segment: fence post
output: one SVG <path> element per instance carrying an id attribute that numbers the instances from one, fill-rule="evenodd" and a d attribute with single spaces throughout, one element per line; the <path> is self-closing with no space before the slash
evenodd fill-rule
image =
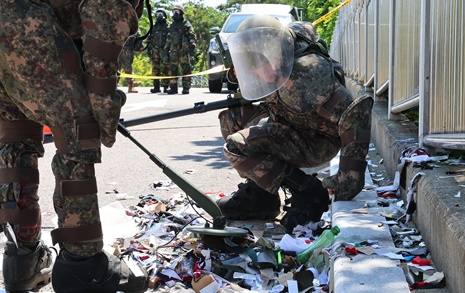
<path id="1" fill-rule="evenodd" d="M 430 22 L 430 0 L 422 0 L 421 3 L 420 36 L 420 46 L 419 91 L 420 98 L 419 105 L 419 143 L 420 147 L 424 147 L 423 142 L 425 137 L 429 132 L 429 120 L 430 98 L 430 75 L 431 57 Z"/>

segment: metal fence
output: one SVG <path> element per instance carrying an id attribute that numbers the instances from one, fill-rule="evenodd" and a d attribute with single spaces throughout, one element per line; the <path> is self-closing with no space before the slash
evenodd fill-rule
<path id="1" fill-rule="evenodd" d="M 419 108 L 419 129 L 418 138 L 421 146 L 440 147 L 454 149 L 465 150 L 465 38 L 463 31 L 465 23 L 465 5 L 463 0 L 353 0 L 340 10 L 331 45 L 331 56 L 341 62 L 348 76 L 363 86 L 372 88 L 377 97 L 388 92 L 389 106 L 389 119 L 396 119 L 396 114 L 415 107 Z"/>

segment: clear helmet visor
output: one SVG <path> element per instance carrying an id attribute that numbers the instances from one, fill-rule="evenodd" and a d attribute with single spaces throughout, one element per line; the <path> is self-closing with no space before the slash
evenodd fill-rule
<path id="1" fill-rule="evenodd" d="M 236 75 L 238 80 L 242 96 L 248 100 L 256 100 L 264 97 L 278 90 L 289 78 L 293 67 L 294 57 L 294 42 L 292 37 L 287 28 L 257 27 L 234 33 L 227 40 Z"/>

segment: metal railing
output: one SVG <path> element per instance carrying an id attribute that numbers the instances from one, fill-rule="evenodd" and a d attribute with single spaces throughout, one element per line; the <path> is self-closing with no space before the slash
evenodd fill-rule
<path id="1" fill-rule="evenodd" d="M 463 0 L 353 0 L 340 10 L 338 21 L 335 28 L 331 45 L 331 56 L 342 64 L 348 77 L 366 87 L 370 87 L 376 95 L 380 96 L 388 92 L 389 106 L 388 119 L 395 119 L 397 114 L 415 107 L 419 108 L 419 128 L 418 139 L 421 146 L 438 147 L 465 150 L 465 36 L 463 29 L 465 22 L 465 5 Z"/>

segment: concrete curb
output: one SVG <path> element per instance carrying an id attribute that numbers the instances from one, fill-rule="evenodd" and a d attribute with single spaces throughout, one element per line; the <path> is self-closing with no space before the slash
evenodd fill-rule
<path id="1" fill-rule="evenodd" d="M 440 168 L 431 170 L 422 170 L 415 168 L 411 164 L 407 164 L 405 171 L 405 180 L 401 182 L 400 190 L 404 200 L 410 180 L 420 171 L 426 174 L 418 181 L 416 207 L 413 219 L 416 227 L 420 232 L 430 252 L 437 271 L 442 271 L 445 276 L 447 288 L 439 289 L 423 290 L 427 292 L 455 292 L 460 293 L 465 292 L 465 211 L 464 195 L 460 198 L 453 198 L 462 189 L 453 178 L 439 179 L 449 170 L 464 168 L 463 166 L 455 167 L 440 163 Z M 411 146 L 418 147 L 418 129 L 413 123 L 403 120 L 388 120 L 388 102 L 376 100 L 374 105 L 372 115 L 372 140 L 380 157 L 384 159 L 383 163 L 389 177 L 393 179 L 398 166 L 402 151 Z M 361 220 L 360 214 L 351 218 L 345 216 L 350 205 L 354 205 L 363 198 L 361 194 L 354 198 L 355 203 L 350 203 L 345 207 L 338 204 L 333 207 L 335 225 L 342 225 L 349 224 L 353 227 L 351 233 L 367 233 L 376 231 L 358 231 L 356 225 L 352 225 L 351 221 Z M 356 278 L 351 281 L 355 283 L 365 279 L 362 275 L 354 271 L 352 276 L 349 272 L 337 272 L 338 266 L 344 265 L 347 271 L 358 269 L 347 260 L 345 264 L 342 260 L 339 264 L 335 263 L 335 292 L 350 292 L 350 290 L 342 289 L 338 283 L 338 278 Z M 356 292 L 404 292 L 397 291 L 395 284 L 390 284 L 394 287 L 379 287 L 385 285 L 381 279 L 377 279 L 379 282 L 373 291 L 360 291 L 364 287 L 358 286 Z M 355 97 L 368 92 L 366 89 L 347 79 L 347 86 Z M 377 274 L 371 273 L 366 276 L 376 278 Z M 351 284 L 350 280 L 346 282 L 346 286 Z"/>
<path id="2" fill-rule="evenodd" d="M 387 257 L 376 254 L 368 255 L 360 253 L 352 258 L 345 256 L 337 256 L 331 264 L 331 270 L 330 274 L 331 284 L 330 292 L 343 293 L 364 292 L 368 293 L 377 292 L 388 292 L 405 293 L 410 292 L 406 279 L 399 260 L 393 260 Z M 341 231 L 337 237 L 336 242 L 359 242 L 370 239 L 379 241 L 379 245 L 383 247 L 395 246 L 394 245 L 388 225 L 379 225 L 386 218 L 380 215 L 383 208 L 369 208 L 367 214 L 361 214 L 353 213 L 352 210 L 364 208 L 365 202 L 378 199 L 375 191 L 371 190 L 364 190 L 350 201 L 341 201 L 333 202 L 331 206 L 332 226 L 338 226 Z M 367 167 L 365 177 L 365 186 L 374 185 Z M 331 161 L 331 170 L 337 170 L 337 157 Z"/>

